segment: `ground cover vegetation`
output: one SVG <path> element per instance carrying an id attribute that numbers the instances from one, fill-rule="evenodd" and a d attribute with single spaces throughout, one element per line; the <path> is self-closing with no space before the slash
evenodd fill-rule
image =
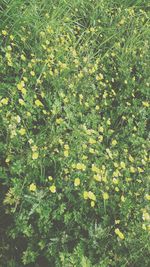
<path id="1" fill-rule="evenodd" d="M 148 170 L 149 158 L 148 150 L 149 144 L 149 100 L 150 94 L 149 87 L 150 83 L 149 74 L 149 46 L 150 32 L 149 9 L 148 1 L 134 0 L 54 0 L 10 0 L 0 0 L 0 161 L 1 165 L 0 170 L 0 266 L 5 267 L 60 267 L 150 267 L 150 241 L 149 237 L 150 227 L 149 203 L 150 199 L 149 188 L 149 174 Z"/>

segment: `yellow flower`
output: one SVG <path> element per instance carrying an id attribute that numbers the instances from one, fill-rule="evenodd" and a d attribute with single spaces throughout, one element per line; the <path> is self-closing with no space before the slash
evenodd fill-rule
<path id="1" fill-rule="evenodd" d="M 12 40 L 14 40 L 14 36 L 12 35 L 10 35 L 10 40 L 14 41 Z"/>
<path id="2" fill-rule="evenodd" d="M 48 176 L 49 181 L 52 181 L 53 179 L 53 177 L 52 176 Z"/>
<path id="3" fill-rule="evenodd" d="M 145 171 L 141 168 L 139 167 L 138 167 L 138 172 L 141 173 Z"/>
<path id="4" fill-rule="evenodd" d="M 56 121 L 57 124 L 61 124 L 63 121 L 63 119 L 61 118 L 57 118 Z"/>
<path id="5" fill-rule="evenodd" d="M 8 34 L 6 30 L 2 30 L 2 34 L 5 36 Z"/>
<path id="6" fill-rule="evenodd" d="M 18 91 L 19 89 L 21 91 L 25 85 L 24 81 L 21 81 L 21 82 L 17 84 Z"/>
<path id="7" fill-rule="evenodd" d="M 90 138 L 89 141 L 90 144 L 95 144 L 96 142 L 96 140 L 92 138 Z"/>
<path id="8" fill-rule="evenodd" d="M 118 184 L 119 182 L 119 180 L 115 178 L 113 178 L 113 182 L 114 184 Z"/>
<path id="9" fill-rule="evenodd" d="M 69 150 L 69 145 L 65 144 L 67 145 L 64 145 L 65 150 Z"/>
<path id="10" fill-rule="evenodd" d="M 145 224 L 142 224 L 142 229 L 145 230 L 147 229 Z"/>
<path id="11" fill-rule="evenodd" d="M 7 163 L 9 163 L 10 162 L 10 158 L 8 156 L 5 161 Z"/>
<path id="12" fill-rule="evenodd" d="M 39 153 L 38 152 L 34 152 L 32 155 L 32 158 L 33 160 L 38 159 L 39 155 Z"/>
<path id="13" fill-rule="evenodd" d="M 119 166 L 117 162 L 114 162 L 114 166 L 117 168 Z"/>
<path id="14" fill-rule="evenodd" d="M 115 231 L 116 235 L 118 235 L 120 239 L 124 239 L 124 234 L 118 229 L 120 228 L 116 228 Z"/>
<path id="15" fill-rule="evenodd" d="M 115 191 L 118 192 L 119 192 L 119 188 L 117 187 L 115 187 Z"/>
<path id="16" fill-rule="evenodd" d="M 120 201 L 125 202 L 125 198 L 122 194 L 121 199 L 122 200 Z"/>
<path id="17" fill-rule="evenodd" d="M 56 187 L 57 186 L 53 185 L 49 187 L 49 190 L 53 193 L 57 192 L 56 191 Z"/>
<path id="18" fill-rule="evenodd" d="M 101 176 L 97 174 L 98 175 L 94 175 L 93 177 L 95 180 L 100 182 L 102 180 Z"/>
<path id="19" fill-rule="evenodd" d="M 37 99 L 35 102 L 35 105 L 39 107 L 41 106 L 42 108 L 43 105 L 41 101 Z"/>
<path id="20" fill-rule="evenodd" d="M 24 128 L 21 128 L 19 131 L 20 135 L 23 135 L 21 136 L 25 135 L 26 131 Z"/>
<path id="21" fill-rule="evenodd" d="M 85 170 L 86 168 L 86 166 L 85 165 L 81 163 L 77 163 L 76 166 L 77 169 L 80 170 Z"/>
<path id="22" fill-rule="evenodd" d="M 124 162 L 121 161 L 120 166 L 122 169 L 125 169 L 126 166 Z"/>
<path id="23" fill-rule="evenodd" d="M 22 54 L 21 56 L 21 60 L 24 61 L 26 61 L 26 57 Z"/>
<path id="24" fill-rule="evenodd" d="M 88 199 L 88 192 L 86 191 L 84 191 L 83 195 L 84 199 Z"/>
<path id="25" fill-rule="evenodd" d="M 98 138 L 101 143 L 103 140 L 103 136 L 101 135 L 100 134 Z"/>
<path id="26" fill-rule="evenodd" d="M 135 169 L 132 165 L 130 168 L 130 171 L 131 173 L 135 173 L 136 170 Z"/>
<path id="27" fill-rule="evenodd" d="M 19 104 L 21 105 L 25 105 L 25 103 L 23 99 L 19 99 Z"/>
<path id="28" fill-rule="evenodd" d="M 99 126 L 98 131 L 102 133 L 104 132 L 104 128 L 101 126 Z"/>
<path id="29" fill-rule="evenodd" d="M 103 198 L 104 200 L 108 200 L 109 198 L 109 196 L 107 192 L 104 192 L 103 194 Z"/>
<path id="30" fill-rule="evenodd" d="M 96 75 L 96 80 L 101 81 L 103 78 L 103 74 L 101 73 L 98 75 Z"/>
<path id="31" fill-rule="evenodd" d="M 22 94 L 26 95 L 27 90 L 25 88 L 21 88 L 23 89 L 21 90 Z"/>
<path id="32" fill-rule="evenodd" d="M 34 192 L 35 190 L 36 192 L 36 185 L 33 183 L 31 183 L 29 187 L 29 190 Z"/>
<path id="33" fill-rule="evenodd" d="M 117 141 L 116 140 L 112 140 L 112 144 L 114 147 L 117 143 Z"/>
<path id="34" fill-rule="evenodd" d="M 26 112 L 27 117 L 30 117 L 31 115 L 31 113 L 30 112 Z"/>
<path id="35" fill-rule="evenodd" d="M 88 193 L 88 198 L 94 201 L 96 201 L 96 197 L 94 193 L 90 191 Z"/>
<path id="36" fill-rule="evenodd" d="M 93 201 L 91 201 L 91 207 L 94 207 L 95 206 L 95 202 Z"/>
<path id="37" fill-rule="evenodd" d="M 64 152 L 64 156 L 67 157 L 68 157 L 69 153 L 68 150 L 65 150 Z"/>
<path id="38" fill-rule="evenodd" d="M 146 194 L 145 197 L 146 200 L 150 200 L 150 195 Z"/>
<path id="39" fill-rule="evenodd" d="M 120 222 L 120 220 L 115 220 L 115 224 L 119 224 Z"/>
<path id="40" fill-rule="evenodd" d="M 92 171 L 98 173 L 100 172 L 99 168 L 97 167 L 93 164 L 92 165 Z"/>
<path id="41" fill-rule="evenodd" d="M 130 162 L 134 162 L 134 158 L 130 155 L 129 156 L 129 160 Z"/>
<path id="42" fill-rule="evenodd" d="M 17 84 L 17 86 L 18 90 L 22 92 L 22 94 L 26 95 L 26 89 L 24 88 L 25 84 L 24 81 L 21 81 L 21 82 Z"/>
<path id="43" fill-rule="evenodd" d="M 82 145 L 83 149 L 86 149 L 88 147 L 86 146 L 88 145 L 84 144 Z"/>
<path id="44" fill-rule="evenodd" d="M 82 157 L 83 161 L 84 160 L 88 159 L 88 157 L 84 155 Z"/>
<path id="45" fill-rule="evenodd" d="M 143 212 L 143 216 L 142 217 L 144 221 L 150 221 L 150 215 L 145 209 Z"/>
<path id="46" fill-rule="evenodd" d="M 35 76 L 35 72 L 34 71 L 30 71 L 31 76 Z"/>
<path id="47" fill-rule="evenodd" d="M 93 154 L 95 153 L 95 150 L 93 148 L 89 148 L 89 152 Z"/>
<path id="48" fill-rule="evenodd" d="M 142 103 L 144 107 L 149 107 L 149 103 L 147 101 L 143 101 Z"/>
<path id="49" fill-rule="evenodd" d="M 9 99 L 7 98 L 2 98 L 1 100 L 1 104 L 6 105 L 8 104 Z"/>
<path id="50" fill-rule="evenodd" d="M 80 184 L 80 179 L 78 178 L 77 177 L 74 181 L 74 185 L 77 186 L 81 185 Z"/>

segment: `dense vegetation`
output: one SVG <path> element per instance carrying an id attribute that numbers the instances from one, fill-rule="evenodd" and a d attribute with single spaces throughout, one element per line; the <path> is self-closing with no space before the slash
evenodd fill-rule
<path id="1" fill-rule="evenodd" d="M 150 226 L 149 203 L 150 199 L 148 174 L 149 120 L 150 111 L 149 106 L 150 89 L 149 66 L 150 55 L 149 51 L 150 31 L 149 10 L 148 1 L 139 0 L 31 0 L 0 0 L 0 159 L 0 210 L 1 214 L 0 225 L 0 267 L 7 267 L 114 267 L 150 267 Z"/>

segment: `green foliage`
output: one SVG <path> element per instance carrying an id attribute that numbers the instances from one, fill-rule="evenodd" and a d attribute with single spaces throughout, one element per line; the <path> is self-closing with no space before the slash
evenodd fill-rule
<path id="1" fill-rule="evenodd" d="M 78 0 L 74 1 L 64 0 L 51 1 L 45 0 L 37 0 L 25 1 L 21 0 L 7 1 L 2 0 L 0 4 L 0 153 L 0 185 L 1 189 L 0 200 L 1 219 L 0 224 L 0 266 L 13 267 L 48 267 L 52 266 L 69 267 L 146 267 L 150 266 L 149 257 L 150 248 L 149 236 L 150 226 L 149 203 L 149 117 L 150 113 L 149 104 L 150 91 L 149 66 L 149 44 L 150 34 L 149 11 L 147 1 Z"/>

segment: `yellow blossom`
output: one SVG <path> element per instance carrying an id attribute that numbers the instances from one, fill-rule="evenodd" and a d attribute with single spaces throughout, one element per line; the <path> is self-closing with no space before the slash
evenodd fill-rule
<path id="1" fill-rule="evenodd" d="M 115 187 L 115 191 L 118 192 L 119 192 L 119 188 L 117 187 Z"/>
<path id="2" fill-rule="evenodd" d="M 112 140 L 112 144 L 114 147 L 117 143 L 117 141 L 116 140 Z"/>
<path id="3" fill-rule="evenodd" d="M 14 36 L 12 35 L 10 35 L 10 40 L 14 41 L 12 40 L 14 40 Z"/>
<path id="4" fill-rule="evenodd" d="M 56 121 L 57 124 L 61 124 L 63 121 L 63 119 L 61 118 L 57 118 Z"/>
<path id="5" fill-rule="evenodd" d="M 35 76 L 35 72 L 34 71 L 30 71 L 31 76 Z"/>
<path id="6" fill-rule="evenodd" d="M 68 150 L 64 150 L 64 156 L 67 157 L 69 156 L 69 151 Z"/>
<path id="7" fill-rule="evenodd" d="M 30 112 L 26 112 L 27 117 L 30 117 L 31 115 L 31 113 Z"/>
<path id="8" fill-rule="evenodd" d="M 84 191 L 83 195 L 84 199 L 88 199 L 88 192 L 86 191 Z"/>
<path id="9" fill-rule="evenodd" d="M 53 193 L 57 192 L 56 191 L 56 187 L 57 186 L 53 185 L 49 187 L 49 190 Z"/>
<path id="10" fill-rule="evenodd" d="M 109 198 L 109 196 L 107 192 L 104 192 L 103 194 L 103 198 L 104 200 L 108 200 Z"/>
<path id="11" fill-rule="evenodd" d="M 21 60 L 24 61 L 26 61 L 26 57 L 22 54 L 21 56 Z"/>
<path id="12" fill-rule="evenodd" d="M 33 183 L 31 183 L 29 187 L 29 190 L 34 192 L 35 190 L 36 192 L 36 185 Z"/>
<path id="13" fill-rule="evenodd" d="M 134 159 L 130 154 L 129 157 L 128 157 L 130 162 L 134 162 Z"/>
<path id="14" fill-rule="evenodd" d="M 94 180 L 99 181 L 99 183 L 102 179 L 101 176 L 97 174 L 98 175 L 95 175 L 93 176 Z"/>
<path id="15" fill-rule="evenodd" d="M 146 200 L 150 200 L 150 195 L 146 194 L 145 197 Z"/>
<path id="16" fill-rule="evenodd" d="M 24 88 L 23 87 L 21 91 L 23 95 L 26 95 L 27 90 Z"/>
<path id="17" fill-rule="evenodd" d="M 96 197 L 94 193 L 91 191 L 89 191 L 88 194 L 88 198 L 94 201 L 96 201 Z"/>
<path id="18" fill-rule="evenodd" d="M 145 210 L 144 209 L 143 216 L 142 217 L 144 221 L 149 221 L 150 223 L 150 214 Z"/>
<path id="19" fill-rule="evenodd" d="M 120 201 L 125 202 L 125 198 L 122 194 L 121 199 L 122 200 Z"/>
<path id="20" fill-rule="evenodd" d="M 37 151 L 38 147 L 35 145 L 31 147 L 31 148 L 33 152 Z M 33 141 L 34 140 L 30 141 L 33 142 Z"/>
<path id="21" fill-rule="evenodd" d="M 101 143 L 103 140 L 103 136 L 101 135 L 100 134 L 98 138 Z"/>
<path id="22" fill-rule="evenodd" d="M 130 171 L 131 173 L 135 173 L 136 170 L 135 169 L 132 165 L 130 168 Z"/>
<path id="23" fill-rule="evenodd" d="M 99 126 L 98 129 L 99 132 L 103 133 L 104 132 L 104 128 L 101 126 Z"/>
<path id="24" fill-rule="evenodd" d="M 24 81 L 21 81 L 21 82 L 17 84 L 18 91 L 19 89 L 21 91 L 25 85 Z"/>
<path id="25" fill-rule="evenodd" d="M 120 167 L 123 169 L 125 169 L 126 166 L 124 162 L 121 161 L 120 163 Z"/>
<path id="26" fill-rule="evenodd" d="M 103 78 L 103 74 L 101 73 L 98 75 L 96 75 L 96 79 L 97 81 L 101 81 Z"/>
<path id="27" fill-rule="evenodd" d="M 64 145 L 65 150 L 69 150 L 69 145 L 65 144 L 67 145 Z"/>
<path id="28" fill-rule="evenodd" d="M 5 160 L 6 163 L 9 163 L 10 162 L 10 158 L 8 156 Z"/>
<path id="29" fill-rule="evenodd" d="M 92 138 L 90 138 L 89 141 L 90 144 L 95 144 L 96 142 L 96 140 Z"/>
<path id="30" fill-rule="evenodd" d="M 96 167 L 93 163 L 92 165 L 92 171 L 98 173 L 100 173 L 100 171 L 98 167 Z"/>
<path id="31" fill-rule="evenodd" d="M 36 101 L 35 99 L 35 105 L 39 107 L 41 106 L 42 108 L 43 105 L 41 101 L 37 99 Z"/>
<path id="32" fill-rule="evenodd" d="M 86 166 L 85 165 L 81 163 L 77 163 L 76 166 L 77 170 L 85 170 L 86 168 Z"/>
<path id="33" fill-rule="evenodd" d="M 120 220 L 115 220 L 115 224 L 119 224 L 120 222 Z"/>
<path id="34" fill-rule="evenodd" d="M 74 181 L 74 185 L 77 186 L 81 185 L 80 184 L 80 179 L 78 178 L 77 177 Z"/>
<path id="35" fill-rule="evenodd" d="M 119 166 L 117 162 L 114 162 L 114 166 L 117 168 Z"/>
<path id="36" fill-rule="evenodd" d="M 124 234 L 118 229 L 120 228 L 116 228 L 115 230 L 116 236 L 117 234 L 120 239 L 124 239 Z"/>
<path id="37" fill-rule="evenodd" d="M 18 100 L 20 105 L 25 105 L 25 103 L 23 99 L 20 99 Z"/>
<path id="38" fill-rule="evenodd" d="M 6 30 L 2 30 L 2 34 L 5 36 L 8 34 Z"/>
<path id="39" fill-rule="evenodd" d="M 114 184 L 118 184 L 119 182 L 119 180 L 115 178 L 113 178 L 113 182 Z"/>
<path id="40" fill-rule="evenodd" d="M 95 206 L 95 202 L 93 201 L 91 201 L 91 207 L 94 207 Z"/>
<path id="41" fill-rule="evenodd" d="M 33 152 L 32 157 L 33 160 L 38 159 L 39 155 L 39 153 L 37 152 Z"/>
<path id="42" fill-rule="evenodd" d="M 143 101 L 142 103 L 144 107 L 149 107 L 149 103 L 147 101 Z"/>
<path id="43" fill-rule="evenodd" d="M 20 135 L 25 135 L 26 131 L 25 128 L 21 128 L 19 131 Z"/>
<path id="44" fill-rule="evenodd" d="M 7 105 L 9 100 L 8 98 L 2 98 L 0 102 L 2 103 L 0 104 Z"/>
<path id="45" fill-rule="evenodd" d="M 52 176 L 48 176 L 48 180 L 51 181 L 53 180 L 53 177 Z"/>

